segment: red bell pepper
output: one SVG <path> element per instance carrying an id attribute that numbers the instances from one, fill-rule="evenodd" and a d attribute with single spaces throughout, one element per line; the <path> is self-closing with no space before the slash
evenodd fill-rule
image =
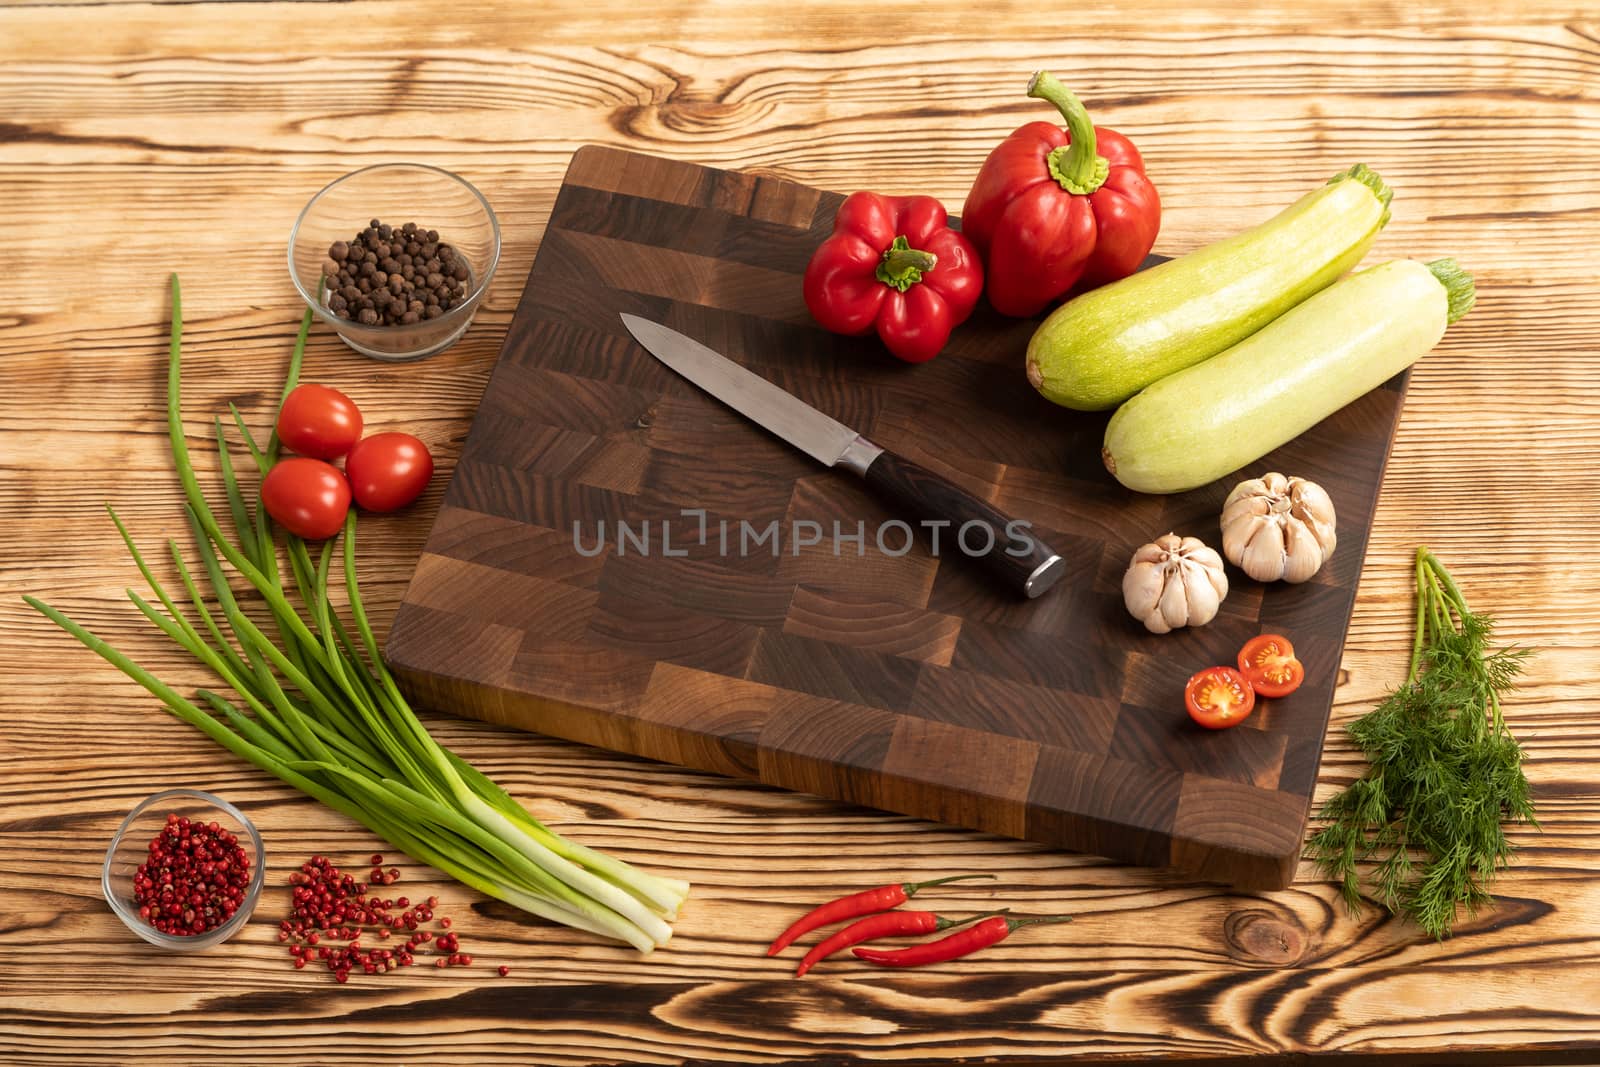
<path id="1" fill-rule="evenodd" d="M 939 354 L 955 326 L 968 319 L 981 293 L 983 277 L 981 262 L 970 241 L 947 226 L 947 212 L 935 198 L 925 196 L 893 197 L 860 191 L 846 198 L 835 218 L 834 231 L 817 249 L 807 267 L 803 282 L 804 299 L 816 321 L 831 332 L 861 336 L 874 329 L 893 355 L 906 362 L 924 362 Z"/>
<path id="2" fill-rule="evenodd" d="M 1107 128 L 1096 129 L 1079 99 L 1049 73 L 1041 70 L 1030 80 L 1028 96 L 1053 102 L 1066 120 L 1066 131 L 1041 120 L 1021 126 L 989 154 L 966 200 L 962 217 L 963 232 L 980 251 L 987 271 L 989 301 L 1000 313 L 1022 317 L 1034 315 L 1076 285 L 1093 286 L 1133 274 L 1149 252 L 1159 231 L 1160 205 L 1156 189 L 1144 174 L 1142 156 L 1127 138 Z"/>

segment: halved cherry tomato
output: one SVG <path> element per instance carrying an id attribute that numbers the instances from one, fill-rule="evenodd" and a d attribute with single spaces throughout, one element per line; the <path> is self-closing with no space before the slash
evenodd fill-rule
<path id="1" fill-rule="evenodd" d="M 1297 689 L 1305 678 L 1303 664 L 1296 658 L 1293 647 L 1287 638 L 1276 634 L 1262 634 L 1248 641 L 1238 654 L 1237 660 L 1240 671 L 1258 695 L 1267 698 L 1277 698 L 1285 696 Z"/>
<path id="2" fill-rule="evenodd" d="M 1204 669 L 1191 676 L 1185 687 L 1185 703 L 1190 716 L 1200 725 L 1210 729 L 1221 729 L 1235 726 L 1250 715 L 1255 705 L 1255 692 L 1239 671 L 1227 666 L 1217 666 Z"/>
<path id="3" fill-rule="evenodd" d="M 327 539 L 342 530 L 351 499 L 351 489 L 340 471 L 324 461 L 306 457 L 289 457 L 280 460 L 270 469 L 261 484 L 261 497 L 268 513 L 291 533 L 309 540 Z"/>
<path id="4" fill-rule="evenodd" d="M 363 427 L 363 417 L 353 401 L 339 390 L 317 384 L 307 383 L 298 386 L 284 399 L 276 424 L 278 436 L 283 445 L 293 451 L 316 459 L 331 460 L 346 454 L 359 441 Z"/>
<path id="5" fill-rule="evenodd" d="M 425 444 L 413 435 L 397 432 L 386 432 L 369 436 L 358 442 L 346 459 L 345 468 L 356 503 L 366 511 L 387 512 L 404 507 L 420 496 L 431 478 L 434 468 L 433 460 Z"/>

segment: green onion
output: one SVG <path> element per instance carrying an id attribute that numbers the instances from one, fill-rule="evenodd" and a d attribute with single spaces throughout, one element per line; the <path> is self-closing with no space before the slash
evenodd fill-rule
<path id="1" fill-rule="evenodd" d="M 221 420 L 215 420 L 221 475 L 237 544 L 227 538 L 203 494 L 187 448 L 181 417 L 181 304 L 178 278 L 174 274 L 168 378 L 168 425 L 173 457 L 186 500 L 185 510 L 214 606 L 175 542 L 168 542 L 197 624 L 161 585 L 115 512 L 111 517 L 160 606 L 128 589 L 128 597 L 146 618 L 236 693 L 243 707 L 208 689 L 197 693 L 211 712 L 172 689 L 127 656 L 55 608 L 29 596 L 25 601 L 156 696 L 170 712 L 242 758 L 367 827 L 391 845 L 478 890 L 532 914 L 632 945 L 645 953 L 666 942 L 689 884 L 652 875 L 559 837 L 506 792 L 428 734 L 386 667 L 361 599 L 355 569 L 356 511 L 348 513 L 341 560 L 352 628 L 335 611 L 327 590 L 335 558 L 333 540 L 324 544 L 316 560 L 302 540 L 289 536 L 285 546 L 298 608 L 283 583 L 276 539 L 262 507 L 252 513 L 240 488 Z M 245 614 L 229 585 L 225 562 L 261 596 L 272 619 L 276 641 Z M 276 433 L 262 450 L 235 409 L 232 413 L 244 444 L 263 476 L 277 459 Z M 306 312 L 297 338 L 283 395 L 297 383 L 312 316 Z"/>

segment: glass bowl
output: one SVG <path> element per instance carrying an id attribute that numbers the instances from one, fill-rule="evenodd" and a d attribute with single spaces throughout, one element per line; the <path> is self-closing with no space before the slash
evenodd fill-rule
<path id="1" fill-rule="evenodd" d="M 194 951 L 209 948 L 226 940 L 244 926 L 260 897 L 264 881 L 265 857 L 262 839 L 253 824 L 241 811 L 215 795 L 195 789 L 175 789 L 154 794 L 135 807 L 118 828 L 107 851 L 102 873 L 102 892 L 114 912 L 135 934 L 157 947 L 177 951 Z M 159 930 L 140 917 L 134 894 L 134 874 L 147 857 L 150 842 L 166 823 L 169 812 L 205 823 L 217 822 L 222 829 L 234 833 L 251 859 L 252 871 L 242 904 L 226 922 L 195 936 L 172 935 Z"/>
<path id="2" fill-rule="evenodd" d="M 413 162 L 369 166 L 333 181 L 314 196 L 299 215 L 289 238 L 289 266 L 294 285 L 316 315 L 330 324 L 349 347 L 366 356 L 387 361 L 409 361 L 436 354 L 455 342 L 466 331 L 497 267 L 502 242 L 497 219 L 485 198 L 467 180 L 440 168 Z M 335 241 L 349 241 L 375 219 L 398 228 L 408 221 L 438 233 L 440 242 L 450 244 L 469 267 L 464 297 L 445 312 L 412 325 L 364 325 L 329 308 L 323 266 Z"/>

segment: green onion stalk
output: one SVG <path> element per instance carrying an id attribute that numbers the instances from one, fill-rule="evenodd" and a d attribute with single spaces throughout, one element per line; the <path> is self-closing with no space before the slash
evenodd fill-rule
<path id="1" fill-rule="evenodd" d="M 168 430 L 203 580 L 196 578 L 175 539 L 167 543 L 187 603 L 180 605 L 157 578 L 114 510 L 111 517 L 159 606 L 130 589 L 128 595 L 138 611 L 230 688 L 238 700 L 202 688 L 191 701 L 58 609 L 29 596 L 25 601 L 156 696 L 170 712 L 234 754 L 364 825 L 402 852 L 524 912 L 649 950 L 665 943 L 689 884 L 654 875 L 559 837 L 486 776 L 429 736 L 385 665 L 361 598 L 356 572 L 356 512 L 348 512 L 342 538 L 325 541 L 316 555 L 299 537 L 286 536 L 283 550 L 293 597 L 280 564 L 279 546 L 263 507 L 246 505 L 221 419 L 214 420 L 221 474 L 234 536 L 227 536 L 202 492 L 189 454 L 181 416 L 181 293 L 174 274 L 168 380 Z M 230 587 L 225 563 L 260 594 L 270 618 L 271 635 L 244 612 Z M 232 419 L 260 475 L 278 459 L 279 443 L 275 432 L 262 449 L 235 408 Z M 309 309 L 299 327 L 283 395 L 297 384 L 311 321 Z M 328 591 L 336 556 L 343 573 L 350 625 L 335 611 Z"/>

